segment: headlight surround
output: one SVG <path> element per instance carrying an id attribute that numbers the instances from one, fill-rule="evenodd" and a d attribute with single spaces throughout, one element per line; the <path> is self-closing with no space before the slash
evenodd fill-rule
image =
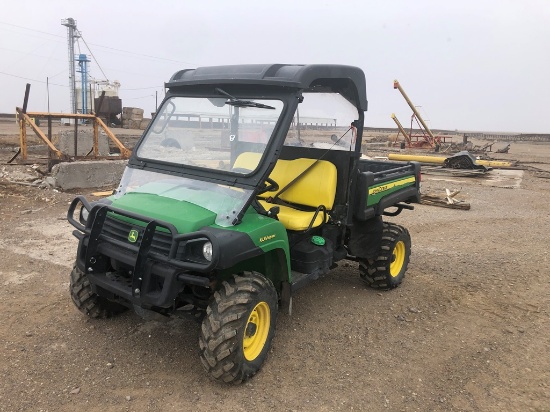
<path id="1" fill-rule="evenodd" d="M 213 247 L 211 241 L 208 240 L 208 238 L 199 238 L 190 240 L 185 243 L 184 255 L 183 260 L 190 262 L 202 264 L 206 264 L 212 262 L 213 258 Z"/>
<path id="2" fill-rule="evenodd" d="M 213 261 L 212 260 L 213 249 L 212 248 L 212 244 L 210 241 L 206 241 L 203 245 L 202 250 L 203 257 L 209 262 Z"/>

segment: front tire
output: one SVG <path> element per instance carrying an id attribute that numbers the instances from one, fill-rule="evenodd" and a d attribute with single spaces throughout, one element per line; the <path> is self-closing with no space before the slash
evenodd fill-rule
<path id="1" fill-rule="evenodd" d="M 91 318 L 109 318 L 119 314 L 127 310 L 125 306 L 119 304 L 108 300 L 95 294 L 87 277 L 82 271 L 75 266 L 72 271 L 70 277 L 70 292 L 72 300 L 76 307 L 83 313 Z"/>
<path id="2" fill-rule="evenodd" d="M 253 376 L 259 371 L 267 357 L 274 334 L 278 308 L 278 297 L 273 283 L 259 273 L 251 272 L 241 276 L 236 276 L 222 283 L 222 287 L 214 293 L 214 298 L 207 308 L 206 315 L 203 321 L 199 340 L 201 361 L 209 374 L 217 380 L 229 383 L 239 383 L 244 382 Z"/>
<path id="3" fill-rule="evenodd" d="M 361 277 L 369 287 L 380 289 L 392 289 L 400 285 L 404 278 L 410 258 L 411 250 L 411 238 L 407 229 L 399 225 L 391 223 L 384 222 L 382 238 L 378 256 L 373 259 L 367 259 L 360 261 L 359 268 Z"/>

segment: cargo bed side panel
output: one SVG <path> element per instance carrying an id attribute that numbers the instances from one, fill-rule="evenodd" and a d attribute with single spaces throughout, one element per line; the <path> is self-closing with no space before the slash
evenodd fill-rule
<path id="1" fill-rule="evenodd" d="M 415 163 L 410 163 L 406 164 L 393 162 L 382 162 L 361 160 L 358 164 L 359 171 L 356 183 L 356 196 L 354 208 L 354 214 L 357 219 L 362 220 L 366 220 L 383 213 L 385 208 L 390 207 L 400 202 L 419 202 L 420 166 Z"/>

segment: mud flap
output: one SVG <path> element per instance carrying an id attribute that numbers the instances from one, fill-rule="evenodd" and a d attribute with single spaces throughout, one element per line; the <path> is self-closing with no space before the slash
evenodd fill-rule
<path id="1" fill-rule="evenodd" d="M 377 216 L 365 221 L 360 221 L 354 218 L 351 230 L 351 235 L 348 243 L 348 247 L 351 255 L 364 259 L 370 259 L 374 258 L 378 255 L 383 232 L 383 222 L 381 216 Z"/>

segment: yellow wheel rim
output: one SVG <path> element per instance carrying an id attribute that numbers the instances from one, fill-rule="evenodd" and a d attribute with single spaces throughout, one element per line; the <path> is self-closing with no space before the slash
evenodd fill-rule
<path id="1" fill-rule="evenodd" d="M 393 250 L 393 256 L 392 261 L 390 265 L 390 275 L 393 277 L 397 277 L 400 273 L 402 269 L 405 259 L 406 253 L 406 249 L 404 241 L 400 241 L 396 243 L 396 244 Z"/>
<path id="2" fill-rule="evenodd" d="M 270 328 L 270 310 L 269 305 L 265 302 L 259 302 L 254 308 L 251 313 L 245 326 L 243 342 L 243 351 L 245 359 L 251 362 L 259 356 L 266 343 Z"/>

